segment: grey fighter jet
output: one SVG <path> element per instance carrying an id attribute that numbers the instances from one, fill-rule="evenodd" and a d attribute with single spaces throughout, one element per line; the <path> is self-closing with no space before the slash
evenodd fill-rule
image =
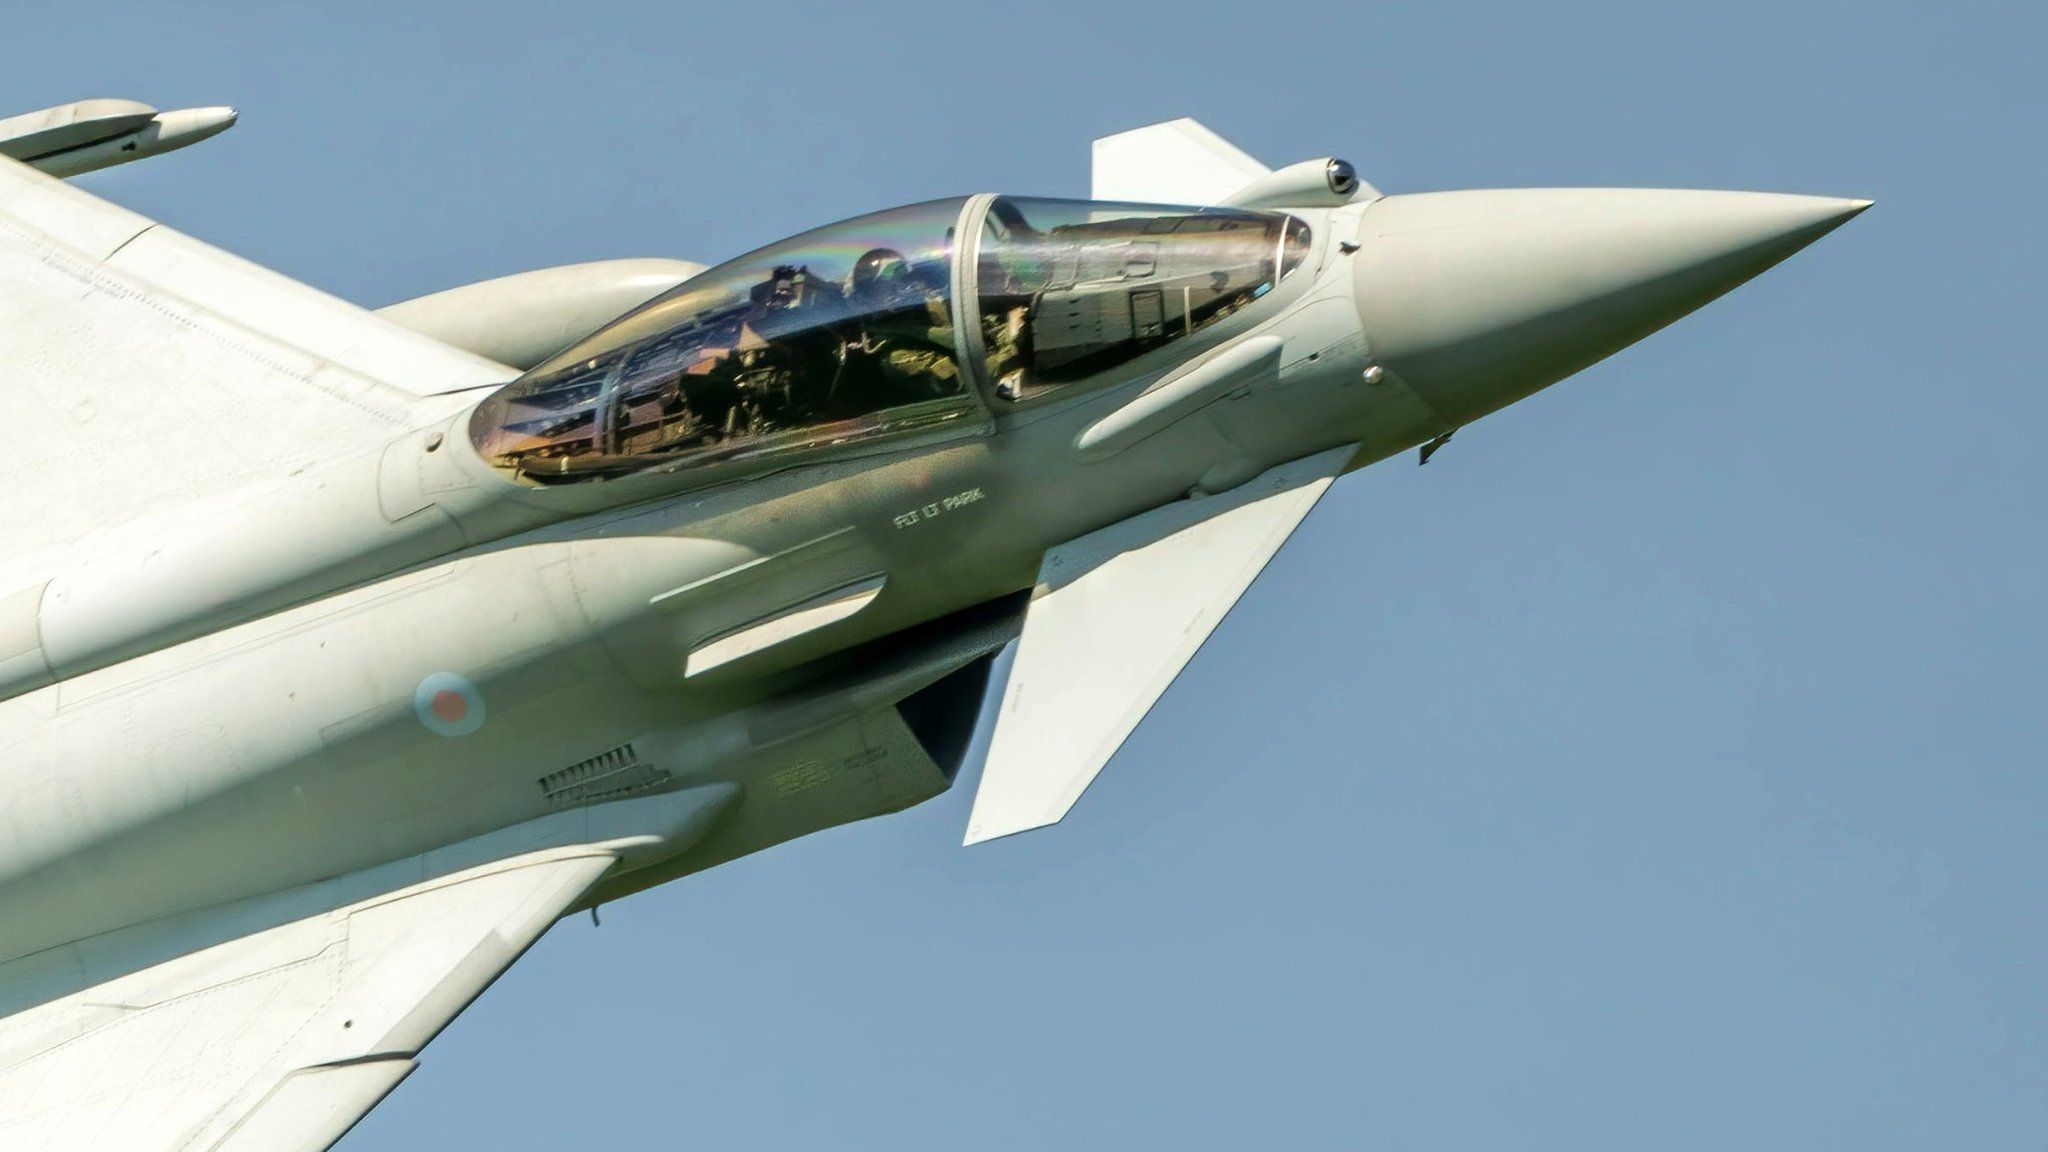
<path id="1" fill-rule="evenodd" d="M 326 1148 L 413 1069 L 426 1043 L 560 917 L 822 829 L 919 804 L 953 783 L 984 711 L 990 718 L 968 844 L 1058 822 L 1318 499 L 1342 473 L 1419 449 L 1642 338 L 1784 259 L 1869 206 L 1862 200 L 1729 192 L 1563 189 L 1381 195 L 1337 159 L 1270 168 L 1185 119 L 1097 140 L 1091 200 L 983 194 L 931 201 L 830 224 L 714 267 L 652 259 L 544 269 L 366 312 L 0 157 L 0 391 L 17 434 L 0 464 L 0 1147 L 10 1152 L 306 1152 Z M 81 148 L 48 117 L 21 130 Z"/>

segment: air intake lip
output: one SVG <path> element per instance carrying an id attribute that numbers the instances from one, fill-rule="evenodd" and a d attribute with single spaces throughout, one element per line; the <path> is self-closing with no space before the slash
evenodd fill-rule
<path id="1" fill-rule="evenodd" d="M 993 652 L 976 659 L 897 703 L 896 712 L 950 784 L 956 777 L 965 760 L 982 715 L 992 671 L 998 653 Z"/>

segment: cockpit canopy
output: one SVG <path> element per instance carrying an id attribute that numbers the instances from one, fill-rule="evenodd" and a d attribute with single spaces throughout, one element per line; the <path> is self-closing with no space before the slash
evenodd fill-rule
<path id="1" fill-rule="evenodd" d="M 533 484 L 599 478 L 657 467 L 748 460 L 969 421 L 982 411 L 968 380 L 991 389 L 999 410 L 1093 377 L 1234 313 L 1268 292 L 1307 256 L 1309 230 L 1298 220 L 1278 213 L 1040 199 L 975 197 L 934 201 L 860 217 L 796 236 L 708 270 L 551 358 L 480 404 L 470 424 L 475 447 L 486 460 Z M 962 233 L 974 237 L 969 252 L 956 251 Z"/>
<path id="2" fill-rule="evenodd" d="M 988 209 L 978 246 L 975 283 L 981 376 L 1004 401 L 1024 401 L 1049 389 L 1097 376 L 1158 346 L 1222 320 L 1267 293 L 1306 257 L 1309 229 L 1297 219 L 1275 213 L 1043 199 L 999 198 Z"/>

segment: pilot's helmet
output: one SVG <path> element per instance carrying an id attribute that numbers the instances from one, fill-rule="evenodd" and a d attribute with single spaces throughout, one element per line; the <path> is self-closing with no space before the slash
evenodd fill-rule
<path id="1" fill-rule="evenodd" d="M 886 248 L 874 248 L 862 255 L 853 266 L 848 283 L 849 296 L 859 300 L 889 303 L 903 298 L 912 288 L 911 270 L 907 260 L 897 251 Z"/>

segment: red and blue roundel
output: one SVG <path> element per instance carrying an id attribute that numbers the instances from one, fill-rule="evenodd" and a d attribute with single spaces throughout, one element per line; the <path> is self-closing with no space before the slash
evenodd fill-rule
<path id="1" fill-rule="evenodd" d="M 466 736 L 479 730 L 484 722 L 486 713 L 484 700 L 476 686 L 466 678 L 456 673 L 443 671 L 428 675 L 416 688 L 413 701 L 417 718 L 428 729 L 444 737 Z"/>

